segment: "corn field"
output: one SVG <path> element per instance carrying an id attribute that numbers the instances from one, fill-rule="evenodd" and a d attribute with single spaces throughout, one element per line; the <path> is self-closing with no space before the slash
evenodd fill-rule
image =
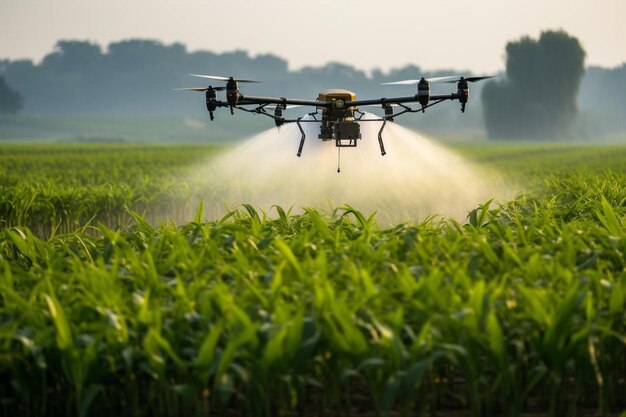
<path id="1" fill-rule="evenodd" d="M 158 213 L 186 203 L 190 165 L 221 150 L 213 147 L 2 145 L 0 157 L 0 415 L 45 416 L 330 416 L 519 416 L 527 414 L 552 416 L 619 415 L 626 407 L 626 146 L 587 146 L 496 145 L 457 149 L 465 156 L 526 184 L 528 192 L 501 204 L 488 201 L 472 210 L 464 222 L 434 217 L 388 227 L 378 226 L 376 216 L 345 205 L 330 213 L 310 208 L 298 214 L 277 206 L 271 215 L 245 204 L 212 221 L 204 220 L 202 205 L 195 205 L 196 218 L 181 224 L 155 222 Z"/>

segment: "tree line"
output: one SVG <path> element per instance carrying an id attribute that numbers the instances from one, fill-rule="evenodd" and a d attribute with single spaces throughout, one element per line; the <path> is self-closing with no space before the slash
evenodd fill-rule
<path id="1" fill-rule="evenodd" d="M 207 51 L 188 51 L 184 45 L 178 43 L 167 45 L 155 40 L 134 39 L 110 43 L 105 49 L 95 43 L 76 40 L 62 40 L 38 63 L 28 60 L 0 60 L 0 112 L 15 112 L 23 108 L 24 113 L 39 115 L 67 115 L 140 117 L 147 116 L 173 115 L 203 117 L 203 94 L 171 91 L 177 87 L 207 86 L 204 80 L 188 77 L 190 73 L 227 75 L 263 80 L 263 84 L 245 84 L 244 94 L 314 98 L 320 90 L 339 87 L 356 91 L 360 97 L 379 97 L 414 94 L 412 86 L 381 86 L 383 82 L 451 74 L 473 75 L 469 72 L 450 69 L 426 71 L 414 64 L 385 72 L 374 69 L 370 74 L 345 64 L 331 63 L 317 67 L 310 66 L 295 70 L 289 68 L 286 60 L 271 54 L 251 56 L 245 51 L 218 53 Z M 621 117 L 611 118 L 611 114 L 622 115 L 626 109 L 626 65 L 614 69 L 590 68 L 585 71 L 583 50 L 578 40 L 561 31 L 543 32 L 537 40 L 526 37 L 509 43 L 506 48 L 506 73 L 494 81 L 472 85 L 472 95 L 467 114 L 461 115 L 456 105 L 434 107 L 428 116 L 405 119 L 408 124 L 425 128 L 479 129 L 484 125 L 491 138 L 531 138 L 568 136 L 581 127 L 579 112 L 585 114 L 584 123 L 587 128 L 626 130 Z M 433 93 L 451 92 L 449 85 L 433 85 Z"/>
<path id="2" fill-rule="evenodd" d="M 542 33 L 538 40 L 526 37 L 506 45 L 506 78 L 501 81 L 489 83 L 483 92 L 482 99 L 487 130 L 492 137 L 522 139 L 536 137 L 557 138 L 561 136 L 571 137 L 577 116 L 577 97 L 584 70 L 585 53 L 578 40 L 561 31 L 550 31 Z"/>

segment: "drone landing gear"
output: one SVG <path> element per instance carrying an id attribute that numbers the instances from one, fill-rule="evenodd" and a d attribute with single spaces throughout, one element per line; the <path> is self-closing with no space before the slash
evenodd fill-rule
<path id="1" fill-rule="evenodd" d="M 386 155 L 386 151 L 385 150 L 383 141 L 382 137 L 382 133 L 387 121 L 388 120 L 384 120 L 380 129 L 378 133 L 378 140 L 382 156 Z"/>
<path id="2" fill-rule="evenodd" d="M 305 140 L 305 136 L 306 137 L 303 129 L 300 123 L 300 120 L 297 120 L 296 123 L 301 133 L 301 138 L 298 149 L 297 156 L 300 157 L 302 152 Z"/>

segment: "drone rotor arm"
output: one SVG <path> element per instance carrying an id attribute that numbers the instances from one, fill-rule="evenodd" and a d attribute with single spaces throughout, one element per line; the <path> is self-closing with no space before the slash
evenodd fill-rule
<path id="1" fill-rule="evenodd" d="M 413 109 L 406 104 L 419 103 L 421 98 L 419 95 L 404 97 L 381 98 L 377 99 L 367 100 L 345 101 L 345 105 L 348 107 L 353 107 L 382 106 L 385 111 L 385 116 L 381 119 L 370 119 L 374 121 L 379 120 L 387 120 L 392 121 L 396 117 L 408 113 L 415 113 L 422 112 L 426 109 L 447 100 L 455 100 L 461 98 L 458 93 L 454 93 L 447 95 L 438 95 L 430 96 L 429 99 L 430 103 L 426 105 L 422 105 L 421 109 Z M 403 108 L 399 111 L 394 113 L 390 108 L 397 106 Z"/>
<path id="2" fill-rule="evenodd" d="M 238 102 L 239 105 L 264 105 L 273 104 L 287 106 L 293 105 L 296 106 L 327 107 L 329 107 L 332 105 L 330 102 L 314 100 L 296 99 L 273 97 L 269 97 L 249 96 L 241 95 Z"/>
<path id="3" fill-rule="evenodd" d="M 174 91 L 196 91 L 200 92 L 208 90 L 208 88 L 200 87 L 191 87 L 189 88 L 175 88 L 171 90 Z"/>
<path id="4" fill-rule="evenodd" d="M 357 107 L 361 106 L 393 104 L 414 103 L 419 102 L 419 97 L 416 95 L 412 96 L 384 98 L 365 100 L 346 101 L 345 104 L 348 107 Z M 438 95 L 430 96 L 430 101 L 453 100 L 458 98 L 456 93 L 446 95 Z"/>

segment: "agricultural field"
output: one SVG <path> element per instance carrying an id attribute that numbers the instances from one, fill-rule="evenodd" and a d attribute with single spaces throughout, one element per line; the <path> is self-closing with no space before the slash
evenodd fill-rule
<path id="1" fill-rule="evenodd" d="M 211 205 L 211 189 L 195 187 L 194 165 L 225 150 L 221 146 L 119 145 L 0 145 L 0 415 L 49 416 L 433 416 L 619 416 L 626 408 L 626 146 L 511 144 L 458 145 L 454 150 L 474 163 L 485 166 L 524 186 L 524 192 L 507 202 L 486 201 L 469 212 L 465 222 L 432 216 L 401 224 L 380 226 L 373 215 L 345 205 L 330 213 L 310 208 L 299 214 L 278 206 L 269 214 L 247 204 L 231 209 L 226 215 L 207 221 L 200 201 Z M 190 212 L 198 212 L 190 221 L 175 222 Z M 161 221 L 165 213 L 175 221 Z"/>

